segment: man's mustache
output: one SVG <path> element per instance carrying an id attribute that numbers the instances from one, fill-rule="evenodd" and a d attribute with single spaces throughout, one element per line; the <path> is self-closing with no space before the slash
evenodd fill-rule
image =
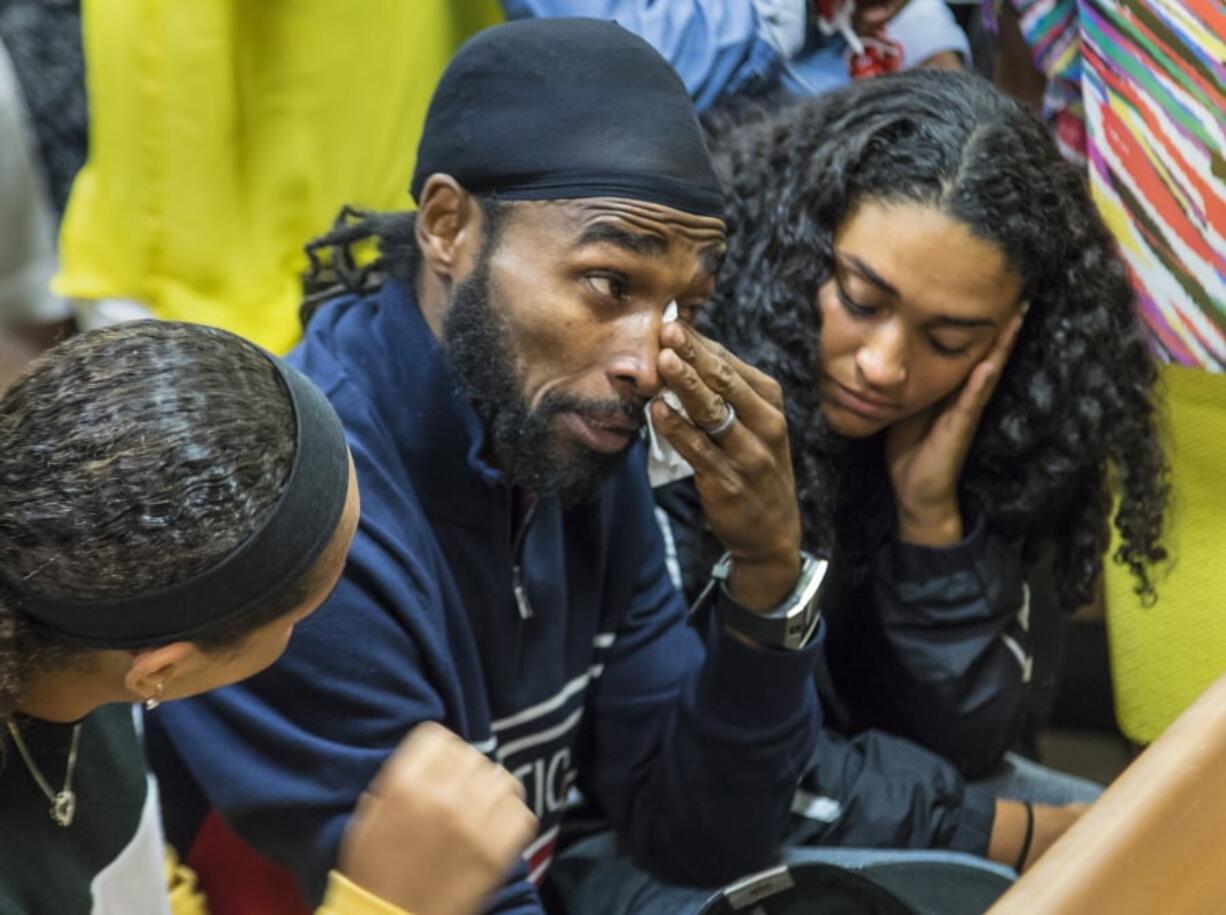
<path id="1" fill-rule="evenodd" d="M 612 425 L 629 432 L 637 432 L 643 427 L 645 420 L 644 410 L 649 400 L 637 398 L 626 400 L 614 399 L 597 401 L 580 399 L 572 396 L 565 396 L 547 405 L 548 413 L 575 412 L 587 419 L 606 425 Z"/>

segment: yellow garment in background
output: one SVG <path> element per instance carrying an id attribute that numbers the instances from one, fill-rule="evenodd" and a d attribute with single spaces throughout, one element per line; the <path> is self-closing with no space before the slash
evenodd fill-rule
<path id="1" fill-rule="evenodd" d="M 1133 590 L 1134 582 L 1126 568 L 1108 562 L 1106 577 L 1107 622 L 1118 717 L 1122 732 L 1137 743 L 1153 742 L 1226 668 L 1226 485 L 1226 375 L 1168 364 L 1161 368 L 1169 414 L 1168 454 L 1171 465 L 1172 500 L 1164 541 L 1172 561 L 1169 574 L 1156 579 L 1158 601 L 1151 607 L 1142 607 Z"/>
<path id="2" fill-rule="evenodd" d="M 323 0 L 85 0 L 82 14 L 90 111 L 89 160 L 74 184 L 61 234 L 61 265 L 52 287 L 61 295 L 87 299 L 129 299 L 145 305 L 159 317 L 222 326 L 281 353 L 299 337 L 300 275 L 306 264 L 302 244 L 327 228 L 343 203 L 382 209 L 410 208 L 407 190 L 429 98 L 446 63 L 468 34 L 502 19 L 497 0 L 365 0 L 358 4 Z"/>

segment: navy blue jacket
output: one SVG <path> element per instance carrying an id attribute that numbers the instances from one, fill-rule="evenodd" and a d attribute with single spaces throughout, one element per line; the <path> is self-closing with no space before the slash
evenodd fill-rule
<path id="1" fill-rule="evenodd" d="M 844 525 L 871 562 L 859 573 L 850 573 L 844 553 L 837 551 L 822 592 L 822 608 L 829 630 L 815 680 L 826 723 L 795 809 L 807 813 L 791 839 L 811 844 L 882 847 L 943 848 L 985 854 L 994 816 L 995 797 L 965 780 L 991 773 L 1020 734 L 1032 665 L 1029 600 L 1020 545 L 997 534 L 980 518 L 959 544 L 939 549 L 907 544 L 892 535 L 894 510 L 885 481 Z M 697 593 L 721 548 L 710 538 L 692 480 L 679 480 L 655 490 L 678 572 L 688 593 Z"/>
<path id="2" fill-rule="evenodd" d="M 513 879 L 496 898 L 493 912 L 540 913 L 537 887 L 551 857 L 562 806 L 572 783 L 601 807 L 639 862 L 672 881 L 710 886 L 769 863 L 788 826 L 788 810 L 820 729 L 812 679 L 822 637 L 797 654 L 754 650 L 711 625 L 703 636 L 686 624 L 684 601 L 669 578 L 641 453 L 632 453 L 588 505 L 564 511 L 555 500 L 540 500 L 525 533 L 517 528 L 516 496 L 498 471 L 483 461 L 484 434 L 407 286 L 390 280 L 378 294 L 330 302 L 313 318 L 306 340 L 291 357 L 328 395 L 345 424 L 361 490 L 361 521 L 342 582 L 324 606 L 300 625 L 283 660 L 247 683 L 160 709 L 158 721 L 207 797 L 243 838 L 296 873 L 310 900 L 319 900 L 348 817 L 362 791 L 406 731 L 423 720 L 438 720 L 493 756 L 523 781 L 543 831 Z M 529 607 L 517 602 L 512 583 L 518 563 Z"/>

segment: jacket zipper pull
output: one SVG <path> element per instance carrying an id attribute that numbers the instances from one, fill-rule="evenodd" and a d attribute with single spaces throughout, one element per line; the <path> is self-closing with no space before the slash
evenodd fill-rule
<path id="1" fill-rule="evenodd" d="M 514 575 L 513 590 L 519 615 L 521 622 L 525 622 L 529 620 L 534 616 L 534 612 L 525 589 L 522 582 L 520 569 L 518 565 L 514 569 Z"/>
<path id="2" fill-rule="evenodd" d="M 522 582 L 520 565 L 516 565 L 513 569 L 513 591 L 519 619 L 516 624 L 515 633 L 514 670 L 518 676 L 521 672 L 522 648 L 525 624 L 533 617 L 534 613 Z"/>
<path id="3" fill-rule="evenodd" d="M 522 555 L 526 536 L 536 510 L 537 501 L 533 497 L 528 505 L 518 529 L 513 537 L 512 550 L 514 561 L 512 579 L 513 590 L 518 616 L 516 626 L 514 660 L 514 669 L 517 676 L 521 673 L 522 644 L 525 624 L 535 615 L 522 580 Z"/>

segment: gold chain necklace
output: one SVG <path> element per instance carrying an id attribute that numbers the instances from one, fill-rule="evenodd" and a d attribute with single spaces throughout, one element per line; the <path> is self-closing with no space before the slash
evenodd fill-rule
<path id="1" fill-rule="evenodd" d="M 82 722 L 78 722 L 73 729 L 63 788 L 58 792 L 54 792 L 30 753 L 15 722 L 11 717 L 5 720 L 9 731 L 31 775 L 39 787 L 51 803 L 50 816 L 60 827 L 68 827 L 72 822 L 75 814 L 76 796 L 71 787 L 72 779 L 76 766 Z"/>

